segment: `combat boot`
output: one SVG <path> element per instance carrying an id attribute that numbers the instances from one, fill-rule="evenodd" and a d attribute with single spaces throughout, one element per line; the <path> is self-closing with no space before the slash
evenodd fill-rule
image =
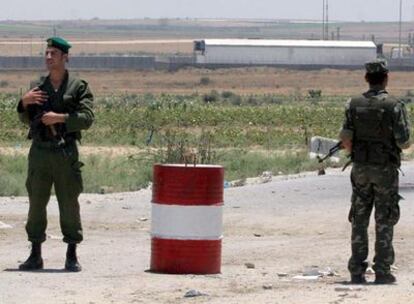
<path id="1" fill-rule="evenodd" d="M 31 253 L 27 260 L 23 263 L 19 265 L 19 270 L 27 271 L 32 270 L 36 270 L 43 269 L 43 260 L 41 256 L 41 243 L 32 243 L 32 246 Z"/>
<path id="2" fill-rule="evenodd" d="M 389 274 L 385 274 L 377 273 L 376 275 L 375 284 L 392 284 L 396 282 L 396 277 L 390 273 Z"/>
<path id="3" fill-rule="evenodd" d="M 76 244 L 68 244 L 68 246 L 66 256 L 65 268 L 67 271 L 74 272 L 78 272 L 82 270 L 82 268 L 79 262 L 78 261 L 76 253 Z"/>
<path id="4" fill-rule="evenodd" d="M 362 274 L 358 275 L 351 275 L 351 284 L 366 284 L 367 282 L 364 275 Z"/>

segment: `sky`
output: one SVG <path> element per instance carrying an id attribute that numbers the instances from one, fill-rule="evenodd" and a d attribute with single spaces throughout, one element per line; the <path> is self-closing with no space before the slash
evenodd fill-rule
<path id="1" fill-rule="evenodd" d="M 73 19 L 89 19 L 93 18 L 108 19 L 155 18 L 240 18 L 271 19 L 307 19 L 318 20 L 322 19 L 322 8 L 323 0 L 0 0 L 0 20 L 50 20 Z M 399 21 L 399 0 L 328 0 L 329 6 L 329 20 L 344 21 Z M 403 21 L 414 21 L 414 0 L 402 0 L 403 6 Z"/>

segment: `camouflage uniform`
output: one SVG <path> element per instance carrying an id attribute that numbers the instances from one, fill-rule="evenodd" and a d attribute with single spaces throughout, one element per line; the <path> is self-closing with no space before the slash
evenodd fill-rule
<path id="1" fill-rule="evenodd" d="M 398 170 L 400 163 L 401 148 L 406 148 L 409 144 L 409 128 L 406 110 L 403 102 L 391 96 L 380 86 L 370 86 L 370 90 L 362 95 L 350 99 L 347 103 L 345 113 L 345 119 L 341 133 L 339 138 L 352 140 L 352 152 L 353 166 L 351 174 L 352 191 L 351 208 L 349 214 L 349 220 L 352 224 L 352 255 L 347 266 L 352 275 L 363 275 L 368 265 L 366 261 L 368 254 L 368 228 L 370 217 L 373 207 L 375 207 L 376 237 L 375 247 L 374 268 L 377 275 L 390 275 L 390 267 L 394 262 L 394 251 L 392 243 L 393 237 L 393 228 L 397 223 L 400 216 L 398 186 L 399 181 Z"/>

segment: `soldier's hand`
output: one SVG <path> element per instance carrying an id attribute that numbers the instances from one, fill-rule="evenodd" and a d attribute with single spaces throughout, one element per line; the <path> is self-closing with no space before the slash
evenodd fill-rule
<path id="1" fill-rule="evenodd" d="M 35 87 L 27 92 L 22 98 L 22 104 L 25 109 L 29 105 L 34 104 L 41 105 L 48 100 L 48 95 L 38 87 Z"/>
<path id="2" fill-rule="evenodd" d="M 351 153 L 352 151 L 352 140 L 348 139 L 342 139 L 342 142 L 341 147 L 347 151 L 347 152 Z"/>
<path id="3" fill-rule="evenodd" d="M 47 126 L 53 125 L 59 123 L 64 123 L 65 121 L 65 114 L 57 113 L 51 111 L 44 114 L 41 119 L 42 123 Z"/>

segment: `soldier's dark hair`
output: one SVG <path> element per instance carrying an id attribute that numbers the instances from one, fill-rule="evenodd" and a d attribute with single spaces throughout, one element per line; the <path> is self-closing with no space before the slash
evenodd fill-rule
<path id="1" fill-rule="evenodd" d="M 388 77 L 388 73 L 384 73 L 380 72 L 381 73 L 366 73 L 365 78 L 367 82 L 371 85 L 380 85 L 384 83 L 384 82 Z"/>

